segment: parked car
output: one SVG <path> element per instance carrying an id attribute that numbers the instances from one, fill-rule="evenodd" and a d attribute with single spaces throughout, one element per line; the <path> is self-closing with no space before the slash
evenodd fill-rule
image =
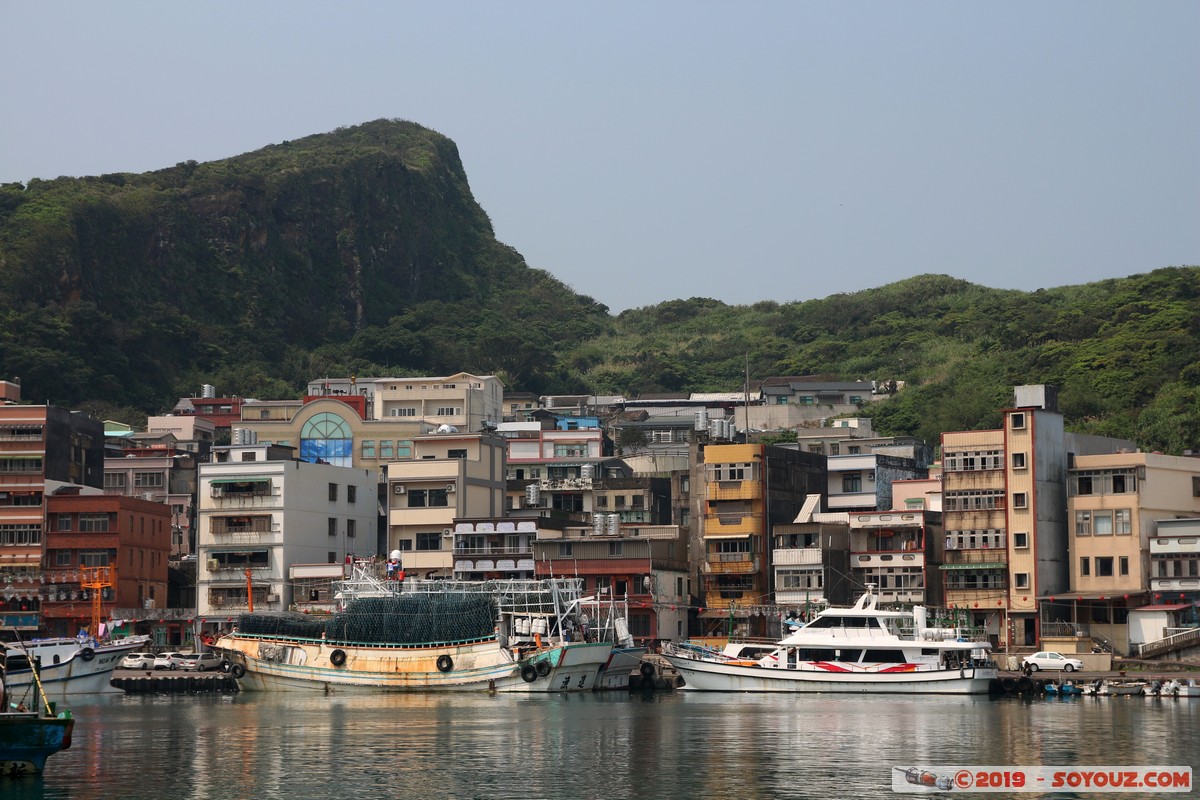
<path id="1" fill-rule="evenodd" d="M 201 653 L 190 654 L 180 662 L 180 669 L 199 671 L 218 669 L 222 668 L 225 662 L 223 657 L 214 652 L 205 652 Z"/>
<path id="2" fill-rule="evenodd" d="M 123 669 L 154 669 L 155 655 L 152 653 L 128 653 L 122 660 L 120 666 Z"/>
<path id="3" fill-rule="evenodd" d="M 153 669 L 157 670 L 162 669 L 174 670 L 178 669 L 184 658 L 188 655 L 180 652 L 165 652 L 155 655 Z"/>
<path id="4" fill-rule="evenodd" d="M 1056 652 L 1040 651 L 1023 658 L 1022 666 L 1030 671 L 1047 670 L 1059 670 L 1070 672 L 1084 669 L 1084 664 L 1081 660 L 1068 657 Z"/>

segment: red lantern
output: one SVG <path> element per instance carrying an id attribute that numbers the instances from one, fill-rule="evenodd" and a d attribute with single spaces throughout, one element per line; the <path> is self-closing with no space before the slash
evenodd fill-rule
<path id="1" fill-rule="evenodd" d="M 998 607 L 1002 607 L 1003 605 L 1003 601 L 998 601 L 997 603 Z"/>
<path id="2" fill-rule="evenodd" d="M 1128 600 L 1129 598 L 1129 594 L 1124 594 L 1123 597 L 1124 600 Z"/>
<path id="3" fill-rule="evenodd" d="M 977 601 L 975 604 L 974 602 L 974 607 L 977 608 L 979 607 L 979 605 Z"/>
<path id="4" fill-rule="evenodd" d="M 1107 598 L 1104 596 L 1100 596 L 1099 600 L 1103 601 Z"/>
<path id="5" fill-rule="evenodd" d="M 1082 596 L 1078 596 L 1077 599 L 1077 601 L 1082 602 L 1083 600 Z"/>
<path id="6" fill-rule="evenodd" d="M 1048 599 L 1052 602 L 1054 602 L 1055 601 L 1055 597 L 1052 596 Z"/>
<path id="7" fill-rule="evenodd" d="M 705 609 L 703 607 L 699 607 L 698 609 L 698 613 L 704 613 Z"/>
<path id="8" fill-rule="evenodd" d="M 1023 596 L 1023 601 L 1028 601 L 1028 596 Z"/>
<path id="9" fill-rule="evenodd" d="M 1161 594 L 1156 593 L 1154 596 L 1154 597 L 1156 600 L 1161 599 Z"/>

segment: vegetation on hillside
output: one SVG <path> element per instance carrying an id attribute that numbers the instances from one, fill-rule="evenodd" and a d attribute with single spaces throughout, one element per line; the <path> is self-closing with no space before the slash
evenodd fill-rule
<path id="1" fill-rule="evenodd" d="M 26 399 L 74 407 L 158 413 L 210 382 L 223 393 L 268 399 L 297 396 L 308 379 L 325 375 L 444 374 L 462 369 L 500 375 L 509 388 L 542 392 L 638 393 L 739 390 L 747 376 L 819 375 L 906 382 L 905 391 L 867 409 L 881 432 L 936 439 L 942 431 L 996 426 L 1016 383 L 1054 383 L 1069 429 L 1134 439 L 1145 448 L 1178 453 L 1200 442 L 1200 268 L 1179 266 L 1121 279 L 1026 293 L 995 290 L 945 276 L 922 275 L 870 290 L 799 303 L 732 306 L 707 298 L 680 299 L 611 316 L 603 305 L 576 293 L 496 240 L 487 216 L 474 200 L 454 142 L 412 122 L 380 120 L 210 163 L 185 162 L 154 172 L 0 185 L 0 377 L 20 376 Z"/>

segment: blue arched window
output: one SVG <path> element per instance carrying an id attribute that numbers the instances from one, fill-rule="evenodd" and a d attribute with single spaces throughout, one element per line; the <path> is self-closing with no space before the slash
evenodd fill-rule
<path id="1" fill-rule="evenodd" d="M 353 466 L 353 441 L 351 429 L 345 420 L 335 413 L 322 412 L 315 415 L 303 425 L 300 436 L 300 459 L 310 462 L 349 467 Z"/>

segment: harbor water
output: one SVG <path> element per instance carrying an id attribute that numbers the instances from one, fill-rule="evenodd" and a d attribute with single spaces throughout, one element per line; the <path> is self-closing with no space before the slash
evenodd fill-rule
<path id="1" fill-rule="evenodd" d="M 1200 699 L 801 695 L 796 696 L 670 692 L 560 695 L 360 695 L 286 694 L 116 695 L 81 698 L 69 705 L 77 720 L 72 748 L 51 757 L 45 776 L 0 782 L 0 797 L 108 800 L 143 797 L 202 800 L 395 798 L 644 798 L 656 800 L 901 797 L 891 791 L 892 768 L 931 765 L 1200 765 Z M 1150 797 L 1162 795 L 1125 793 L 1113 797 Z"/>

